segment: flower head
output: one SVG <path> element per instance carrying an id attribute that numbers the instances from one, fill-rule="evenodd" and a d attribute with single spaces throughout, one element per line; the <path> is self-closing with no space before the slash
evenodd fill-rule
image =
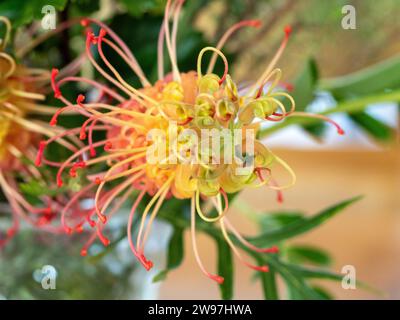
<path id="1" fill-rule="evenodd" d="M 280 200 L 282 191 L 295 183 L 295 174 L 285 162 L 269 150 L 256 136 L 260 124 L 265 121 L 279 121 L 294 114 L 295 104 L 293 98 L 280 86 L 281 70 L 274 67 L 287 44 L 291 30 L 289 26 L 285 28 L 282 43 L 276 54 L 257 80 L 249 86 L 239 87 L 231 78 L 227 59 L 221 50 L 232 34 L 242 27 L 259 27 L 260 21 L 242 21 L 228 30 L 215 47 L 206 47 L 200 51 L 195 70 L 184 73 L 180 72 L 177 61 L 176 39 L 179 15 L 184 1 L 180 0 L 174 1 L 168 0 L 158 42 L 158 80 L 153 84 L 147 79 L 132 53 L 118 36 L 105 25 L 92 19 L 84 19 L 81 24 L 87 28 L 86 55 L 98 72 L 111 84 L 113 88 L 86 78 L 68 77 L 56 80 L 57 70 L 53 70 L 52 86 L 56 97 L 66 104 L 52 118 L 53 125 L 61 113 L 68 110 L 75 110 L 87 117 L 80 130 L 69 133 L 88 141 L 88 145 L 71 155 L 60 167 L 57 176 L 59 187 L 63 184 L 66 168 L 70 168 L 69 175 L 74 178 L 78 170 L 90 170 L 100 163 L 107 164 L 107 170 L 88 174 L 88 188 L 95 187 L 95 211 L 97 218 L 89 217 L 88 222 L 96 229 L 81 253 L 86 254 L 89 245 L 98 237 L 106 246 L 109 241 L 102 232 L 108 221 L 132 193 L 139 192 L 132 207 L 127 228 L 128 238 L 132 251 L 146 269 L 151 269 L 152 263 L 145 255 L 145 245 L 151 230 L 151 226 L 164 201 L 169 198 L 191 199 L 191 225 L 194 252 L 203 274 L 222 284 L 223 278 L 208 272 L 202 263 L 197 250 L 195 231 L 196 213 L 205 221 L 219 224 L 223 236 L 241 261 L 251 268 L 265 272 L 269 267 L 253 265 L 243 258 L 230 235 L 253 250 L 266 253 L 276 252 L 276 248 L 257 248 L 246 240 L 229 221 L 226 215 L 228 208 L 228 193 L 235 193 L 245 188 L 267 186 L 277 192 Z M 100 94 L 97 100 L 88 102 L 82 94 L 77 97 L 76 102 L 70 101 L 63 96 L 61 86 L 68 81 L 81 81 L 91 84 Z M 142 84 L 142 88 L 135 88 L 127 82 L 109 60 L 104 51 L 105 45 L 115 51 L 138 77 Z M 134 215 L 145 194 L 152 196 L 141 215 L 136 241 L 132 239 L 131 229 Z M 292 181 L 286 185 L 279 186 L 272 176 L 274 166 L 282 166 L 289 174 Z M 210 201 L 218 213 L 214 216 L 204 213 L 201 204 L 201 199 Z M 170 59 L 172 68 L 171 73 L 164 75 L 164 45 Z M 218 57 L 224 64 L 224 72 L 220 75 L 213 72 Z M 105 139 L 94 141 L 94 131 L 106 131 Z M 206 54 L 212 54 L 207 70 L 203 72 L 203 59 Z M 100 31 L 96 36 L 90 28 L 91 24 L 100 25 Z M 101 62 L 95 61 L 93 50 L 97 51 Z M 102 148 L 106 154 L 97 155 Z"/>

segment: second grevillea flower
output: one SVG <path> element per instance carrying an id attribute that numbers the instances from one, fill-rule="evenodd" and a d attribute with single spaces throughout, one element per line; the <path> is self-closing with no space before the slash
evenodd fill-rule
<path id="1" fill-rule="evenodd" d="M 196 214 L 207 222 L 219 224 L 221 232 L 233 251 L 245 265 L 256 270 L 267 272 L 269 267 L 253 265 L 244 258 L 231 238 L 233 236 L 245 246 L 258 252 L 273 253 L 277 248 L 257 248 L 246 240 L 229 221 L 226 214 L 228 209 L 228 193 L 236 193 L 244 188 L 267 186 L 276 191 L 281 200 L 281 191 L 295 183 L 295 174 L 285 162 L 273 153 L 254 135 L 263 121 L 279 121 L 294 114 L 295 104 L 293 98 L 280 86 L 281 70 L 274 68 L 286 45 L 291 31 L 290 27 L 285 28 L 283 40 L 276 54 L 257 80 L 249 86 L 239 89 L 229 74 L 229 63 L 221 50 L 232 34 L 243 26 L 256 27 L 260 25 L 259 21 L 242 21 L 228 30 L 215 47 L 207 47 L 200 51 L 196 70 L 182 74 L 178 69 L 176 39 L 179 15 L 184 1 L 168 1 L 158 43 L 158 81 L 153 84 L 149 82 L 135 58 L 124 42 L 108 26 L 92 19 L 82 19 L 82 25 L 87 28 L 86 55 L 96 69 L 114 88 L 109 87 L 99 82 L 80 77 L 70 77 L 60 78 L 55 68 L 52 73 L 52 84 L 55 96 L 66 104 L 53 117 L 51 124 L 56 124 L 58 116 L 64 111 L 74 110 L 87 117 L 80 130 L 74 129 L 64 133 L 88 141 L 88 145 L 73 154 L 61 164 L 57 176 L 57 182 L 60 187 L 65 179 L 64 172 L 67 168 L 72 179 L 81 170 L 88 170 L 88 183 L 82 192 L 95 188 L 95 211 L 85 219 L 94 229 L 93 234 L 81 251 L 82 255 L 86 255 L 89 246 L 98 238 L 106 245 L 110 242 L 104 234 L 104 227 L 122 204 L 134 193 L 138 194 L 132 206 L 127 227 L 127 232 L 131 250 L 147 270 L 154 264 L 145 256 L 145 246 L 154 220 L 164 201 L 169 198 L 191 199 L 191 226 L 193 250 L 200 268 L 205 275 L 219 283 L 223 283 L 223 278 L 208 272 L 200 259 L 196 242 Z M 63 96 L 61 86 L 70 81 L 80 81 L 88 83 L 100 93 L 97 101 L 88 101 L 84 95 L 79 95 L 74 103 Z M 103 50 L 105 46 L 114 50 L 140 79 L 143 88 L 135 88 L 127 82 L 109 60 Z M 142 199 L 146 194 L 152 196 L 139 219 L 139 228 L 135 241 L 131 233 L 133 218 Z M 291 182 L 281 187 L 272 177 L 273 166 L 282 166 L 291 175 Z M 202 211 L 201 199 L 210 200 L 217 213 L 214 217 Z M 166 46 L 172 69 L 170 74 L 164 75 L 164 46 Z M 224 73 L 220 76 L 212 72 L 218 57 L 224 62 Z M 212 54 L 207 70 L 203 74 L 202 61 L 206 53 Z M 99 162 L 108 165 L 107 171 L 90 172 Z M 105 131 L 107 138 L 94 141 L 94 131 Z M 188 130 L 197 134 L 197 142 L 181 134 Z M 65 230 L 71 231 L 66 211 L 62 218 Z M 100 26 L 100 31 L 96 36 L 90 28 L 92 24 Z M 223 143 L 216 148 L 207 142 L 213 139 Z M 225 161 L 222 155 L 231 154 L 236 161 Z M 101 62 L 96 62 L 92 49 L 96 49 Z M 155 160 L 149 158 L 149 150 L 158 155 Z M 242 134 L 239 140 L 233 138 L 237 131 Z M 44 159 L 41 152 L 38 156 L 38 164 Z M 253 146 L 251 153 L 247 152 L 247 146 Z M 155 129 L 162 135 L 154 137 Z M 201 135 L 205 129 L 211 134 Z M 227 137 L 229 142 L 222 140 L 222 136 Z"/>
<path id="2" fill-rule="evenodd" d="M 71 215 L 75 217 L 81 214 L 86 217 L 86 212 L 81 210 L 79 202 L 70 202 L 68 195 L 40 194 L 33 205 L 21 191 L 20 184 L 34 181 L 47 190 L 56 189 L 55 183 L 46 184 L 46 177 L 34 165 L 36 154 L 42 152 L 44 145 L 38 146 L 39 141 L 45 137 L 55 140 L 64 147 L 74 151 L 78 150 L 82 142 L 76 139 L 78 146 L 73 145 L 71 141 L 62 138 L 58 135 L 63 132 L 62 128 L 52 126 L 38 118 L 54 113 L 55 108 L 42 104 L 46 97 L 44 94 L 50 83 L 50 73 L 46 70 L 30 68 L 21 63 L 17 63 L 11 54 L 6 51 L 11 32 L 11 23 L 7 18 L 0 16 L 0 27 L 5 30 L 4 37 L 0 39 L 0 188 L 8 202 L 11 213 L 12 221 L 4 232 L 0 231 L 0 248 L 8 242 L 18 231 L 22 221 L 38 229 L 55 233 L 64 233 L 64 228 L 60 227 L 60 222 L 57 218 L 59 211 L 67 205 Z"/>

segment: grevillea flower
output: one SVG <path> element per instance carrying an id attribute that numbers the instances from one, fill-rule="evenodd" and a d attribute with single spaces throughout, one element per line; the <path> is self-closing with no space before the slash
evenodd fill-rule
<path id="1" fill-rule="evenodd" d="M 47 123 L 30 117 L 48 115 L 54 113 L 54 108 L 39 104 L 45 99 L 43 91 L 50 82 L 50 74 L 47 70 L 32 69 L 16 63 L 13 57 L 5 51 L 11 30 L 11 25 L 8 19 L 0 16 L 1 25 L 5 27 L 4 37 L 0 43 L 0 186 L 12 210 L 12 225 L 4 232 L 0 232 L 0 247 L 10 240 L 15 234 L 19 228 L 21 219 L 37 228 L 52 232 L 64 233 L 64 229 L 58 224 L 57 213 L 68 204 L 68 197 L 61 195 L 56 198 L 44 195 L 38 198 L 39 204 L 32 205 L 24 196 L 19 187 L 19 182 L 29 182 L 33 179 L 41 182 L 45 181 L 43 175 L 34 165 L 36 154 L 44 147 L 37 148 L 39 142 L 43 136 L 55 139 L 64 146 L 72 150 L 79 149 L 66 140 L 57 138 L 63 132 L 62 128 L 52 127 Z M 80 212 L 80 210 L 75 210 L 79 203 L 70 204 L 70 212 Z M 82 144 L 77 138 L 77 143 Z M 52 187 L 48 184 L 47 189 Z"/>
<path id="2" fill-rule="evenodd" d="M 79 131 L 75 129 L 65 133 L 88 141 L 88 145 L 74 153 L 60 166 L 57 176 L 57 184 L 61 187 L 66 176 L 64 172 L 68 167 L 70 176 L 75 177 L 78 170 L 89 170 L 87 177 L 89 182 L 83 191 L 95 187 L 95 214 L 87 216 L 86 220 L 94 229 L 93 234 L 81 251 L 82 255 L 86 255 L 89 246 L 98 238 L 106 245 L 110 242 L 104 234 L 104 228 L 117 210 L 107 210 L 113 202 L 118 209 L 134 192 L 138 194 L 132 206 L 127 227 L 127 232 L 131 250 L 148 271 L 153 264 L 145 255 L 145 246 L 154 220 L 164 201 L 169 198 L 191 199 L 191 226 L 193 250 L 200 268 L 205 275 L 219 283 L 224 279 L 207 271 L 199 256 L 196 241 L 196 214 L 208 223 L 218 223 L 224 237 L 233 251 L 243 263 L 253 269 L 266 272 L 269 267 L 253 265 L 244 258 L 233 240 L 233 236 L 245 246 L 258 252 L 271 253 L 276 252 L 278 248 L 257 248 L 245 239 L 227 219 L 228 193 L 235 193 L 245 188 L 266 186 L 278 192 L 278 199 L 281 200 L 281 191 L 295 184 L 295 174 L 283 160 L 274 154 L 253 134 L 263 121 L 279 121 L 294 114 L 295 104 L 293 98 L 280 86 L 281 70 L 274 67 L 286 47 L 291 30 L 290 26 L 285 28 L 283 40 L 276 54 L 257 80 L 249 86 L 239 89 L 229 74 L 228 62 L 221 50 L 234 32 L 243 27 L 259 27 L 260 21 L 254 20 L 242 21 L 229 29 L 215 47 L 206 47 L 200 51 L 196 70 L 183 73 L 178 69 L 176 39 L 179 16 L 184 0 L 172 1 L 168 0 L 158 42 L 158 81 L 153 84 L 149 82 L 135 58 L 124 42 L 105 25 L 92 19 L 83 19 L 81 24 L 87 28 L 86 55 L 94 67 L 114 88 L 86 78 L 71 77 L 59 78 L 57 69 L 52 70 L 52 84 L 55 96 L 66 104 L 53 117 L 51 124 L 55 124 L 59 115 L 64 111 L 75 110 L 87 117 Z M 69 81 L 81 81 L 89 84 L 100 92 L 100 98 L 95 101 L 88 101 L 81 93 L 73 103 L 64 97 L 60 86 Z M 122 58 L 142 83 L 142 88 L 134 88 L 123 78 L 104 53 L 104 47 L 112 48 Z M 218 150 L 205 143 L 223 131 L 232 136 L 234 131 L 242 134 L 239 143 L 233 139 L 220 145 Z M 152 196 L 139 219 L 140 226 L 135 240 L 131 233 L 133 217 L 145 194 Z M 280 187 L 273 177 L 274 166 L 281 166 L 289 173 L 292 181 Z M 212 216 L 202 211 L 201 199 L 208 200 L 213 204 L 216 214 Z M 171 73 L 164 75 L 164 47 L 166 47 L 172 68 Z M 224 72 L 221 76 L 212 72 L 218 58 L 224 63 Z M 202 59 L 207 52 L 212 54 L 207 70 L 203 73 Z M 198 145 L 186 136 L 181 134 L 188 130 L 197 133 Z M 220 158 L 227 151 L 234 154 L 236 161 L 226 162 Z M 93 131 L 105 131 L 105 139 L 94 141 Z M 104 163 L 108 168 L 104 171 L 90 172 L 100 163 Z M 64 213 L 62 220 L 66 230 L 72 230 Z M 101 27 L 96 36 L 89 27 L 93 24 Z M 149 150 L 162 157 L 149 160 Z M 92 50 L 97 50 L 101 62 L 96 62 Z M 164 134 L 164 138 L 153 136 L 154 129 Z M 254 147 L 252 153 L 242 152 L 250 145 Z M 211 134 L 205 137 L 200 134 L 207 128 Z M 42 152 L 38 157 L 38 163 L 44 159 Z M 246 163 L 251 163 L 250 170 L 237 170 L 247 168 Z M 297 116 L 307 116 L 298 112 Z M 102 149 L 107 153 L 99 154 Z"/>

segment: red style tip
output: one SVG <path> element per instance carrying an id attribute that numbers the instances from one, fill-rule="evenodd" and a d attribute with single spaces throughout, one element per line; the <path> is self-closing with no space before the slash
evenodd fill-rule
<path id="1" fill-rule="evenodd" d="M 212 278 L 211 279 L 215 281 L 219 284 L 222 285 L 224 282 L 224 278 L 218 275 L 214 275 L 210 277 Z"/>
<path id="2" fill-rule="evenodd" d="M 284 86 L 287 91 L 292 92 L 294 89 L 294 85 L 290 83 L 286 83 Z"/>
<path id="3" fill-rule="evenodd" d="M 81 106 L 83 106 L 82 103 L 85 99 L 85 95 L 81 94 L 79 94 L 76 100 L 77 104 Z"/>
<path id="4" fill-rule="evenodd" d="M 252 268 L 255 270 L 262 272 L 267 272 L 269 271 L 269 267 L 267 266 L 253 266 Z"/>
<path id="5" fill-rule="evenodd" d="M 285 34 L 287 38 L 289 37 L 292 32 L 292 27 L 289 25 L 287 25 L 284 29 Z"/>
<path id="6" fill-rule="evenodd" d="M 86 27 L 88 26 L 90 22 L 89 19 L 85 18 L 82 18 L 80 22 L 81 26 Z"/>
<path id="7" fill-rule="evenodd" d="M 178 125 L 183 126 L 189 123 L 193 120 L 193 117 L 187 117 L 187 119 L 182 122 L 178 123 Z"/>
<path id="8" fill-rule="evenodd" d="M 273 253 L 278 253 L 279 252 L 279 248 L 276 246 L 274 246 L 270 248 L 268 252 Z"/>
<path id="9" fill-rule="evenodd" d="M 149 271 L 153 266 L 153 262 L 148 260 L 145 265 L 144 265 L 146 270 Z"/>
<path id="10" fill-rule="evenodd" d="M 113 147 L 111 142 L 109 141 L 107 141 L 104 146 L 104 150 L 107 151 L 111 150 L 112 148 Z"/>
<path id="11" fill-rule="evenodd" d="M 107 32 L 104 28 L 101 28 L 99 33 L 99 37 L 102 38 L 106 36 Z"/>
<path id="12" fill-rule="evenodd" d="M 84 161 L 80 161 L 75 163 L 74 164 L 73 166 L 77 168 L 86 168 L 86 162 Z"/>
<path id="13" fill-rule="evenodd" d="M 63 186 L 63 181 L 59 176 L 57 179 L 57 185 L 59 188 Z"/>
<path id="14" fill-rule="evenodd" d="M 69 175 L 73 178 L 75 178 L 77 175 L 76 169 L 75 168 L 71 168 L 69 172 Z"/>
<path id="15" fill-rule="evenodd" d="M 82 250 L 81 248 L 80 254 L 82 257 L 87 256 L 87 252 L 88 254 L 87 249 L 83 248 Z"/>
<path id="16" fill-rule="evenodd" d="M 248 25 L 253 27 L 258 28 L 262 25 L 262 21 L 260 20 L 249 20 L 248 23 Z"/>
<path id="17" fill-rule="evenodd" d="M 219 81 L 220 82 L 218 82 L 220 86 L 223 84 L 226 79 L 227 73 L 226 71 L 223 76 Z"/>
<path id="18" fill-rule="evenodd" d="M 55 78 L 58 74 L 59 72 L 60 71 L 56 68 L 52 68 L 51 75 L 51 77 Z"/>
<path id="19" fill-rule="evenodd" d="M 42 159 L 43 154 L 47 143 L 45 142 L 47 141 L 41 141 L 39 145 L 39 148 L 37 156 L 35 162 L 35 166 L 37 166 L 37 167 L 41 165 Z"/>
<path id="20" fill-rule="evenodd" d="M 7 230 L 7 237 L 9 237 L 9 238 L 14 236 L 15 235 L 17 230 L 15 229 L 17 228 L 12 228 L 14 227 L 10 228 Z"/>
<path id="21" fill-rule="evenodd" d="M 277 201 L 280 205 L 281 204 L 284 202 L 283 193 L 282 191 L 278 190 L 277 193 Z"/>
<path id="22" fill-rule="evenodd" d="M 147 271 L 149 271 L 153 266 L 154 265 L 152 261 L 151 260 L 147 260 L 145 256 L 143 255 L 145 254 L 139 254 L 141 255 L 137 255 L 137 257 L 143 266 L 146 270 Z"/>
<path id="23" fill-rule="evenodd" d="M 101 179 L 98 177 L 96 177 L 95 180 L 95 184 L 100 185 L 102 183 L 102 179 Z"/>
<path id="24" fill-rule="evenodd" d="M 104 246 L 108 246 L 110 244 L 110 240 L 107 238 L 103 236 L 103 237 L 100 238 L 100 239 Z"/>
<path id="25" fill-rule="evenodd" d="M 87 34 L 87 40 L 93 44 L 93 45 L 97 44 L 97 38 L 92 31 L 88 31 Z"/>
<path id="26" fill-rule="evenodd" d="M 67 235 L 71 235 L 73 232 L 72 228 L 68 227 L 64 227 L 65 232 Z"/>
<path id="27" fill-rule="evenodd" d="M 105 215 L 101 214 L 99 216 L 100 221 L 104 224 L 106 224 L 107 220 L 107 217 Z"/>
<path id="28" fill-rule="evenodd" d="M 337 131 L 339 135 L 344 135 L 345 133 L 345 132 L 342 128 L 338 128 L 338 131 Z"/>
<path id="29" fill-rule="evenodd" d="M 74 178 L 77 176 L 77 169 L 81 168 L 82 169 L 86 167 L 86 162 L 82 161 L 80 161 L 75 163 L 74 163 L 72 167 L 69 172 L 69 175 Z"/>
<path id="30" fill-rule="evenodd" d="M 55 68 L 53 68 L 51 72 L 51 85 L 54 92 L 54 96 L 57 100 L 58 99 L 61 97 L 61 93 L 55 79 L 57 76 L 59 72 L 59 70 Z"/>

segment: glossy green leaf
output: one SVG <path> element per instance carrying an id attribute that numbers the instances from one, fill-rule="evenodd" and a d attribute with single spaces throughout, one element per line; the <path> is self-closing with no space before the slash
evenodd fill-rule
<path id="1" fill-rule="evenodd" d="M 304 233 L 315 228 L 328 220 L 344 209 L 351 204 L 357 201 L 362 197 L 358 196 L 348 200 L 344 201 L 325 210 L 311 217 L 296 221 L 286 226 L 279 229 L 265 232 L 261 235 L 250 239 L 254 244 L 261 247 L 270 245 L 278 242 Z"/>

